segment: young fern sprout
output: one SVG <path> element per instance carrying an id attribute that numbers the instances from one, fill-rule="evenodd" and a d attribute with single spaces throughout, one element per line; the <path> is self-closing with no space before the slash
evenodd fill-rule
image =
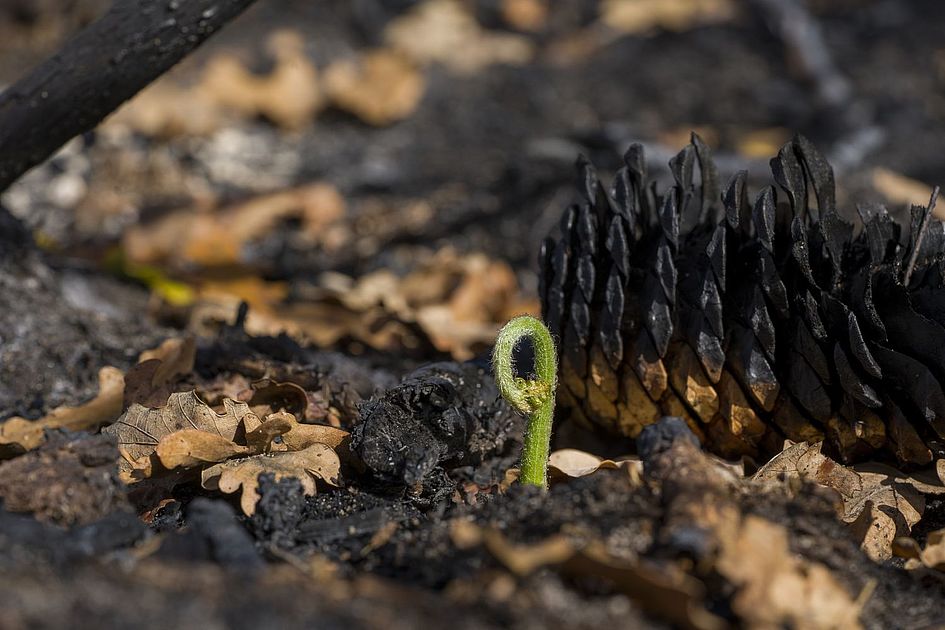
<path id="1" fill-rule="evenodd" d="M 493 366 L 494 376 L 502 396 L 516 409 L 528 416 L 528 420 L 521 463 L 520 482 L 545 488 L 547 484 L 547 469 L 557 381 L 557 354 L 550 332 L 540 320 L 530 316 L 519 316 L 508 322 L 498 334 L 493 355 Z M 513 354 L 516 345 L 523 337 L 530 337 L 534 347 L 534 373 L 538 378 L 534 380 L 515 376 Z"/>

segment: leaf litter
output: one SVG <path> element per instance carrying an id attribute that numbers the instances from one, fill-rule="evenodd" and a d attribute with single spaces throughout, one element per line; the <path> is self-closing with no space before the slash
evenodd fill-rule
<path id="1" fill-rule="evenodd" d="M 430 588 L 449 594 L 447 614 L 456 619 L 523 620 L 551 625 L 565 618 L 588 627 L 673 623 L 685 627 L 856 627 L 859 621 L 888 626 L 902 619 L 872 616 L 876 599 L 896 595 L 901 573 L 890 569 L 889 552 L 908 558 L 906 568 L 940 570 L 941 534 L 904 538 L 930 518 L 923 506 L 941 485 L 924 471 L 907 474 L 882 467 L 842 467 L 813 444 L 792 445 L 748 481 L 733 467 L 690 450 L 660 467 L 652 454 L 626 458 L 560 451 L 553 456 L 554 484 L 547 496 L 532 495 L 509 481 L 521 430 L 494 399 L 476 363 L 410 375 L 399 386 L 387 382 L 361 412 L 356 403 L 373 398 L 369 390 L 334 416 L 326 410 L 330 396 L 298 374 L 312 370 L 304 355 L 276 349 L 266 360 L 241 356 L 222 371 L 212 353 L 229 344 L 237 356 L 247 347 L 222 333 L 213 351 L 180 345 L 173 359 L 144 358 L 123 376 L 123 388 L 103 386 L 97 399 L 29 424 L 29 438 L 9 439 L 26 428 L 11 420 L 0 429 L 0 490 L 6 511 L 15 509 L 61 525 L 92 524 L 72 541 L 41 531 L 71 551 L 114 531 L 94 520 L 125 506 L 121 485 L 113 483 L 114 503 L 91 491 L 83 469 L 114 475 L 122 464 L 107 431 L 93 452 L 58 440 L 73 430 L 94 431 L 122 415 L 131 424 L 191 394 L 194 414 L 154 415 L 173 429 L 141 444 L 116 434 L 125 447 L 140 447 L 154 477 L 181 471 L 169 493 L 147 505 L 149 523 L 158 534 L 123 561 L 120 579 L 110 564 L 82 565 L 59 581 L 37 580 L 55 603 L 89 583 L 103 583 L 123 594 L 153 593 L 154 584 L 170 585 L 180 598 L 200 593 L 199 606 L 223 606 L 230 617 L 264 597 L 284 596 L 284 607 L 270 612 L 272 624 L 303 607 L 325 623 L 366 601 L 403 622 L 405 599 L 438 609 Z M 324 186 L 325 209 L 310 214 L 299 201 L 301 188 L 227 206 L 208 198 L 125 241 L 130 258 L 174 271 L 153 284 L 181 277 L 192 294 L 173 307 L 189 307 L 195 329 L 205 313 L 229 325 L 239 300 L 251 303 L 246 325 L 253 334 L 288 333 L 326 347 L 340 345 L 399 353 L 425 346 L 458 359 L 474 358 L 509 312 L 528 307 L 503 287 L 516 286 L 514 274 L 487 260 L 466 260 L 474 275 L 426 269 L 418 274 L 323 276 L 304 288 L 253 268 L 249 253 L 288 226 L 301 224 L 300 243 L 337 255 L 355 247 L 382 248 L 383 239 L 360 239 L 348 222 L 356 205 Z M 425 90 L 417 70 L 432 62 L 467 76 L 495 63 L 521 64 L 542 51 L 531 40 L 479 24 L 464 3 L 423 1 L 383 37 L 388 45 L 318 67 L 302 57 L 292 35 L 271 43 L 272 69 L 260 74 L 241 57 L 224 55 L 206 66 L 205 87 L 167 90 L 153 120 L 113 117 L 147 135 L 212 134 L 235 119 L 263 117 L 287 129 L 302 129 L 330 106 L 384 126 L 408 117 Z M 598 19 L 618 30 L 646 34 L 732 20 L 731 2 L 604 2 Z M 286 564 L 269 564 L 251 588 L 238 581 L 224 595 L 207 585 L 223 583 L 217 569 L 228 548 L 261 566 L 260 548 Z M 544 29 L 547 2 L 501 2 L 504 20 L 520 31 Z M 181 569 L 164 561 L 189 533 L 223 544 Z M 365 437 L 385 447 L 339 486 L 341 467 L 365 450 Z M 381 475 L 380 455 L 407 454 L 411 475 Z M 902 615 L 913 621 L 926 595 L 903 586 Z M 194 92 L 216 85 L 221 96 L 192 108 Z M 379 86 L 374 66 L 395 69 L 403 78 Z M 0 580 L 16 596 L 28 581 L 8 578 L 0 566 Z M 259 523 L 280 531 L 278 546 Z M 234 518 L 230 499 L 251 519 Z M 351 425 L 363 425 L 352 448 Z M 211 529 L 241 536 L 212 538 Z M 558 616 L 541 619 L 542 604 Z"/>

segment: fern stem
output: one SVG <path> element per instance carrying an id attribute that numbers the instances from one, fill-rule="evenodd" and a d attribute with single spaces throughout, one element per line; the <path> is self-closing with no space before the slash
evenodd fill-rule
<path id="1" fill-rule="evenodd" d="M 521 465 L 520 482 L 543 487 L 547 487 L 547 465 L 549 453 L 557 380 L 557 353 L 549 331 L 540 320 L 530 316 L 519 316 L 508 322 L 500 332 L 497 338 L 493 355 L 493 369 L 496 382 L 503 397 L 517 410 L 528 415 L 528 422 L 525 437 Z M 535 379 L 515 378 L 513 351 L 517 343 L 524 337 L 531 338 L 534 348 L 535 362 L 534 369 Z"/>

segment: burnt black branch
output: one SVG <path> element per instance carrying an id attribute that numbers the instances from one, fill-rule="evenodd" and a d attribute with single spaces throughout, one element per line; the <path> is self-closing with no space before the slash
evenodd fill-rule
<path id="1" fill-rule="evenodd" d="M 116 0 L 113 6 L 98 20 L 82 31 L 52 56 L 0 95 L 0 192 L 27 171 L 45 160 L 70 139 L 93 128 L 123 103 L 164 73 L 256 0 Z"/>

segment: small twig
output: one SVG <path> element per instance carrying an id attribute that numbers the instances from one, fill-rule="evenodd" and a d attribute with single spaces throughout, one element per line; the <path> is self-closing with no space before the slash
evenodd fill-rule
<path id="1" fill-rule="evenodd" d="M 507 323 L 500 332 L 497 338 L 493 355 L 493 366 L 494 376 L 502 396 L 517 410 L 528 415 L 529 419 L 523 447 L 520 482 L 545 488 L 547 484 L 547 469 L 557 382 L 557 353 L 549 331 L 541 321 L 531 316 L 520 316 Z M 513 356 L 515 345 L 524 337 L 530 337 L 534 346 L 536 380 L 516 377 Z"/>
<path id="2" fill-rule="evenodd" d="M 834 63 L 820 26 L 804 5 L 797 0 L 752 0 L 768 21 L 772 29 L 778 34 L 804 78 L 813 84 L 821 101 L 827 105 L 838 107 L 848 103 L 851 99 L 853 91 L 850 81 L 839 71 Z"/>
<path id="3" fill-rule="evenodd" d="M 924 214 L 915 239 L 909 261 L 904 274 L 903 281 L 903 285 L 908 287 L 925 235 L 935 207 L 940 190 L 938 186 L 935 186 L 932 191 L 929 203 Z"/>

